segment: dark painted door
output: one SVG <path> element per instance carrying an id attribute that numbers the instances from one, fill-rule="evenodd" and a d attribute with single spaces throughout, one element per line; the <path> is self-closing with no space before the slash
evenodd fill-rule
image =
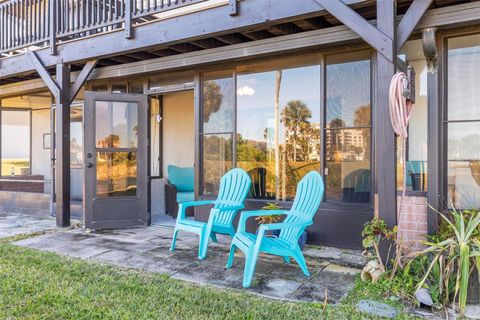
<path id="1" fill-rule="evenodd" d="M 147 96 L 134 94 L 116 94 L 100 92 L 85 92 L 84 121 L 84 160 L 85 164 L 84 175 L 84 214 L 86 227 L 90 229 L 104 229 L 123 228 L 147 225 L 148 218 L 147 151 L 147 121 L 148 107 Z"/>

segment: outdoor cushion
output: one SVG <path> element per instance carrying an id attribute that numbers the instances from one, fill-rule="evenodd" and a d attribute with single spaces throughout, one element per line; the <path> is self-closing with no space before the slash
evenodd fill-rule
<path id="1" fill-rule="evenodd" d="M 177 192 L 194 192 L 194 167 L 179 167 L 172 165 L 168 165 L 167 169 L 169 182 L 177 188 Z"/>
<path id="2" fill-rule="evenodd" d="M 177 192 L 176 199 L 178 204 L 179 203 L 188 202 L 196 200 L 194 198 L 194 193 L 193 191 L 189 191 L 187 192 Z"/>

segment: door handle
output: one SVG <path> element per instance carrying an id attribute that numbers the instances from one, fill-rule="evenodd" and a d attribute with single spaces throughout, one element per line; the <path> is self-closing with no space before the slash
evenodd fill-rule
<path id="1" fill-rule="evenodd" d="M 91 163 L 87 163 L 86 167 L 87 165 L 87 168 L 92 168 L 93 166 L 93 164 Z"/>

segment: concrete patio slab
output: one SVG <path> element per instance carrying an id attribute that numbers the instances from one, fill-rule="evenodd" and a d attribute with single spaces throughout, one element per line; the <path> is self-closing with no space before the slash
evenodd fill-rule
<path id="1" fill-rule="evenodd" d="M 188 233 L 180 233 L 175 251 L 170 251 L 172 228 L 155 226 L 155 227 L 89 232 L 82 229 L 62 230 L 25 239 L 14 243 L 18 245 L 53 252 L 70 257 L 100 262 L 130 268 L 137 268 L 150 272 L 168 274 L 174 278 L 196 283 L 243 290 L 272 298 L 299 301 L 324 301 L 326 296 L 330 302 L 337 302 L 344 297 L 353 286 L 355 275 L 360 271 L 346 263 L 336 264 L 331 261 L 343 261 L 341 256 L 350 255 L 353 260 L 357 259 L 354 252 L 330 248 L 322 248 L 320 253 L 313 247 L 307 248 L 307 261 L 311 277 L 305 277 L 296 263 L 285 264 L 283 258 L 262 254 L 258 260 L 251 288 L 243 289 L 242 285 L 244 268 L 244 257 L 240 251 L 236 251 L 234 264 L 231 269 L 225 269 L 230 243 L 229 237 L 218 236 L 219 243 L 211 243 L 206 260 L 198 260 L 198 237 Z"/>

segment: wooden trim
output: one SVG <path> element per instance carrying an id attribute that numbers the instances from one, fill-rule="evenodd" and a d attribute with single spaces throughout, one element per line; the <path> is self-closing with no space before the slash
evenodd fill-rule
<path id="1" fill-rule="evenodd" d="M 374 110 L 376 121 L 373 126 L 376 127 L 376 133 L 374 138 L 376 154 L 375 160 L 376 168 L 376 186 L 378 197 L 378 206 L 379 218 L 382 219 L 391 227 L 397 224 L 397 214 L 396 173 L 396 140 L 390 118 L 389 105 L 389 88 L 390 82 L 396 70 L 395 64 L 397 59 L 389 60 L 383 55 L 377 52 L 375 81 L 376 83 L 376 96 Z M 396 52 L 395 47 L 395 26 L 396 8 L 394 0 L 386 0 L 377 2 L 378 28 L 392 39 L 391 48 L 392 52 Z"/>
<path id="2" fill-rule="evenodd" d="M 388 60 L 393 61 L 394 51 L 392 51 L 392 38 L 380 30 L 382 28 L 376 28 L 365 19 L 352 9 L 339 0 L 313 0 L 323 7 L 338 20 L 355 32 L 364 40 L 379 52 L 383 54 Z M 379 7 L 382 7 L 384 1 L 377 1 L 377 12 Z"/>
<path id="3" fill-rule="evenodd" d="M 401 20 L 397 27 L 397 32 L 396 47 L 398 51 L 405 43 L 428 8 L 433 1 L 434 0 L 414 0 Z"/>
<path id="4" fill-rule="evenodd" d="M 74 99 L 89 76 L 93 70 L 98 60 L 90 60 L 92 61 L 88 61 L 76 78 L 74 83 L 73 84 L 70 89 L 69 96 L 70 104 Z"/>
<path id="5" fill-rule="evenodd" d="M 31 51 L 28 51 L 27 56 L 30 60 L 31 63 L 50 91 L 54 96 L 58 98 L 60 95 L 60 89 L 57 83 L 52 78 L 49 73 L 46 69 L 44 65 L 35 52 Z"/>

